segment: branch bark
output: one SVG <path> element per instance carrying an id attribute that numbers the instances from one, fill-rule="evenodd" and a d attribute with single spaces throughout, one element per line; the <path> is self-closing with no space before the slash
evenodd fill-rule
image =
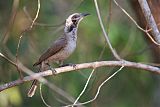
<path id="1" fill-rule="evenodd" d="M 56 72 L 57 70 L 57 74 L 58 74 L 71 71 L 82 69 L 90 68 L 94 68 L 94 69 L 99 67 L 110 66 L 121 66 L 135 68 L 144 70 L 159 74 L 160 74 L 160 68 L 152 66 L 146 64 L 138 63 L 122 60 L 123 61 L 106 61 L 92 62 L 88 63 L 78 64 L 74 67 L 70 66 L 63 67 L 59 68 L 55 68 Z M 36 73 L 32 75 L 24 77 L 22 80 L 20 79 L 4 84 L 0 86 L 0 92 L 6 89 L 19 85 L 26 82 L 31 81 L 35 79 L 38 79 L 39 81 L 39 78 L 47 76 L 53 75 L 51 70 L 47 70 L 47 71 Z"/>

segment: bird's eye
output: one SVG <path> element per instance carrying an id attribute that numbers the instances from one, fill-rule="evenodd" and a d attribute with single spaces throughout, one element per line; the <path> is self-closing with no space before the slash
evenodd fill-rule
<path id="1" fill-rule="evenodd" d="M 74 19 L 73 20 L 72 18 L 72 22 L 75 23 L 78 21 Z"/>
<path id="2" fill-rule="evenodd" d="M 76 25 L 78 20 L 79 20 L 78 16 L 79 17 L 78 15 L 74 15 L 72 18 L 72 22 Z"/>

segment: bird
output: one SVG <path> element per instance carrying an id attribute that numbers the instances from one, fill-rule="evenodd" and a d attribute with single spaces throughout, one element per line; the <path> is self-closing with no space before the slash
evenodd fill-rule
<path id="1" fill-rule="evenodd" d="M 63 35 L 62 35 L 52 43 L 50 47 L 42 54 L 37 62 L 32 65 L 35 66 L 39 66 L 39 71 L 43 71 L 48 69 L 48 66 L 56 75 L 56 71 L 50 65 L 51 62 L 59 62 L 61 66 L 62 64 L 63 66 L 63 61 L 69 57 L 74 51 L 76 47 L 77 39 L 77 34 L 78 26 L 82 19 L 86 16 L 91 15 L 88 13 L 74 13 L 70 15 L 69 16 L 65 21 L 64 30 Z M 38 85 L 38 80 L 34 79 L 30 88 L 27 93 L 28 97 L 32 97 L 35 93 L 36 89 Z"/>

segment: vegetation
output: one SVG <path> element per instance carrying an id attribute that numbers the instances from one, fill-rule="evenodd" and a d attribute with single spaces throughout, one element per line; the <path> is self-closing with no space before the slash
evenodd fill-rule
<path id="1" fill-rule="evenodd" d="M 10 59 L 15 61 L 17 53 L 17 48 L 22 31 L 23 35 L 18 50 L 18 60 L 31 70 L 36 72 L 38 68 L 32 66 L 43 52 L 56 38 L 63 33 L 63 26 L 61 25 L 70 14 L 77 12 L 86 12 L 91 14 L 80 23 L 78 31 L 78 41 L 76 51 L 64 63 L 82 63 L 105 60 L 108 61 L 115 59 L 108 46 L 105 41 L 97 15 L 94 2 L 91 0 L 41 0 L 41 6 L 38 18 L 32 28 L 24 32 L 31 24 L 30 18 L 33 20 L 37 12 L 37 0 L 28 1 L 28 0 L 10 0 L 6 1 L 0 1 L 0 32 L 1 48 L 0 52 Z M 92 107 L 154 107 L 158 107 L 157 99 L 159 86 L 158 75 L 138 69 L 128 68 L 124 67 L 121 71 L 103 86 L 100 91 L 98 98 L 94 101 L 83 106 Z M 104 26 L 109 36 L 110 41 L 112 45 L 116 50 L 118 54 L 123 59 L 136 62 L 140 62 L 156 66 L 155 64 L 159 63 L 158 51 L 155 51 L 155 44 L 152 44 L 150 39 L 128 18 L 126 14 L 124 14 L 120 8 L 116 6 L 114 2 L 110 0 L 99 0 L 98 2 Z M 29 99 L 26 94 L 32 82 L 28 82 L 0 92 L 0 107 L 43 107 L 45 106 L 40 96 L 38 88 L 35 96 Z M 75 99 L 76 99 L 82 90 L 92 70 L 90 69 L 82 69 L 77 72 L 70 72 L 59 74 L 55 76 L 50 76 L 46 78 L 49 82 L 63 90 Z M 84 102 L 92 99 L 95 95 L 100 84 L 107 78 L 116 71 L 120 67 L 101 67 L 96 69 L 85 92 L 80 99 L 79 102 Z M 5 59 L 0 56 L 0 83 L 1 85 L 20 78 L 17 68 Z M 56 107 L 72 104 L 74 102 L 71 102 L 46 85 L 42 85 L 42 93 L 45 101 L 51 106 Z M 124 1 L 121 0 L 121 6 L 138 22 L 143 26 L 142 22 L 133 8 L 135 4 L 126 0 Z M 53 63 L 54 68 L 59 66 Z M 23 73 L 24 77 L 28 74 Z M 137 0 L 133 1 L 139 2 Z"/>

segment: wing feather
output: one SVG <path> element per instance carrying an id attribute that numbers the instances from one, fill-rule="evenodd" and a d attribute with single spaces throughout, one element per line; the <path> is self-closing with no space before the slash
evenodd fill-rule
<path id="1" fill-rule="evenodd" d="M 49 48 L 41 55 L 39 59 L 33 66 L 39 65 L 42 61 L 44 61 L 50 57 L 58 52 L 66 46 L 67 42 L 66 38 L 64 37 L 66 36 L 63 36 L 61 37 L 54 42 L 50 47 L 51 48 Z"/>

